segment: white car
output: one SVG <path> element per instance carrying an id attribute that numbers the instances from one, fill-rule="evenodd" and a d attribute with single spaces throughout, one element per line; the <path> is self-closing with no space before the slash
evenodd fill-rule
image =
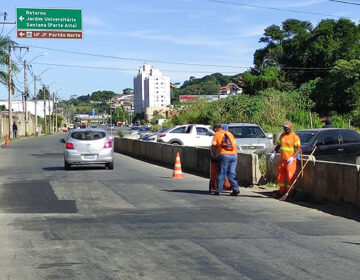
<path id="1" fill-rule="evenodd" d="M 209 125 L 191 124 L 186 125 L 179 125 L 172 128 L 164 132 L 157 135 L 157 142 L 173 144 L 174 145 L 192 146 L 195 147 L 207 147 L 211 146 L 212 139 L 215 133 L 211 129 Z"/>

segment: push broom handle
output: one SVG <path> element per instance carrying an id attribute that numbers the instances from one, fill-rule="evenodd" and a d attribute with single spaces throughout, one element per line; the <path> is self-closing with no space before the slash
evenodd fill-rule
<path id="1" fill-rule="evenodd" d="M 292 184 L 289 189 L 288 192 L 292 189 L 298 179 L 303 172 L 307 164 L 314 153 L 316 151 L 317 147 L 316 145 L 313 150 L 309 156 L 305 163 L 302 167 L 301 170 Z"/>

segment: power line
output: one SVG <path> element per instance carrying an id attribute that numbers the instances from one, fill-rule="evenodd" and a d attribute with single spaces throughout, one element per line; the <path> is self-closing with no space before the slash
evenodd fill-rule
<path id="1" fill-rule="evenodd" d="M 327 1 L 334 2 L 345 4 L 353 5 L 360 6 L 360 3 L 349 2 L 345 1 L 335 0 L 329 0 Z"/>
<path id="2" fill-rule="evenodd" d="M 63 67 L 75 68 L 90 69 L 94 69 L 118 71 L 136 71 L 139 69 L 135 68 L 120 68 L 110 67 L 90 66 L 74 65 L 64 64 L 46 63 L 34 62 L 31 64 L 42 65 L 50 66 Z M 192 73 L 209 73 L 211 74 L 215 72 L 211 71 L 198 71 L 180 70 L 168 69 L 167 71 L 166 69 L 161 71 L 166 72 L 172 72 L 187 73 L 191 72 Z M 229 74 L 238 73 L 235 71 L 231 72 L 221 72 L 224 73 Z"/>
<path id="3" fill-rule="evenodd" d="M 243 6 L 255 8 L 265 9 L 279 11 L 283 11 L 296 13 L 307 14 L 324 16 L 338 18 L 342 18 L 336 15 L 320 13 L 312 12 L 301 11 L 297 10 L 280 8 L 266 6 L 258 5 L 247 4 L 238 2 L 233 2 L 221 0 L 207 0 L 205 1 L 211 2 L 225 4 L 230 5 Z M 352 19 L 356 20 L 354 18 L 346 17 Z"/>
<path id="4" fill-rule="evenodd" d="M 76 65 L 64 64 L 46 63 L 36 62 L 31 63 L 33 64 L 49 66 L 64 67 L 74 68 L 87 69 L 103 70 L 118 71 L 136 71 L 139 69 L 133 68 L 121 68 L 111 67 L 89 66 Z M 283 70 L 304 71 L 312 71 L 317 70 L 328 71 L 332 68 L 326 67 L 293 67 L 281 66 L 279 67 Z M 212 74 L 215 72 L 207 71 L 196 71 L 182 70 L 168 69 L 164 69 L 163 72 L 185 73 L 199 73 Z M 222 72 L 220 73 L 227 74 L 233 74 L 238 72 Z"/>
<path id="5" fill-rule="evenodd" d="M 27 46 L 40 49 L 54 51 L 73 54 L 90 56 L 97 57 L 108 58 L 120 60 L 124 60 L 142 62 L 147 62 L 163 64 L 183 65 L 190 66 L 212 67 L 236 68 L 243 68 L 247 69 L 251 66 L 247 66 L 223 65 L 211 64 L 189 63 L 184 62 L 168 61 L 152 60 L 140 58 L 121 57 L 90 53 L 73 51 L 67 50 L 42 47 L 31 45 L 27 45 Z"/>

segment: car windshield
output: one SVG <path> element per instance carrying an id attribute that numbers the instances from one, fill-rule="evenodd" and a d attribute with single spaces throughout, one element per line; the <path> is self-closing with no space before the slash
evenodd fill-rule
<path id="1" fill-rule="evenodd" d="M 140 132 L 149 132 L 152 130 L 148 127 L 142 127 L 138 130 L 140 130 Z"/>
<path id="2" fill-rule="evenodd" d="M 85 141 L 92 140 L 98 140 L 106 137 L 106 133 L 102 131 L 96 131 L 87 130 L 83 131 L 78 131 L 74 132 L 71 134 L 71 138 L 78 140 L 87 140 Z"/>
<path id="3" fill-rule="evenodd" d="M 301 144 L 302 145 L 306 145 L 310 143 L 316 133 L 317 132 L 305 131 L 300 131 L 295 133 L 299 136 Z"/>
<path id="4" fill-rule="evenodd" d="M 263 132 L 259 127 L 255 126 L 234 126 L 228 128 L 231 133 L 233 134 L 235 138 L 266 138 L 265 134 Z"/>

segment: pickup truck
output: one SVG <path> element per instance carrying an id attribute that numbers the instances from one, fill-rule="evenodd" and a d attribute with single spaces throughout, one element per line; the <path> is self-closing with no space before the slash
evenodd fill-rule
<path id="1" fill-rule="evenodd" d="M 215 133 L 211 129 L 209 125 L 191 124 L 186 125 L 180 125 L 173 127 L 166 131 L 157 135 L 157 142 L 168 143 L 174 145 L 178 145 L 198 147 L 207 147 L 211 146 L 212 139 Z"/>

